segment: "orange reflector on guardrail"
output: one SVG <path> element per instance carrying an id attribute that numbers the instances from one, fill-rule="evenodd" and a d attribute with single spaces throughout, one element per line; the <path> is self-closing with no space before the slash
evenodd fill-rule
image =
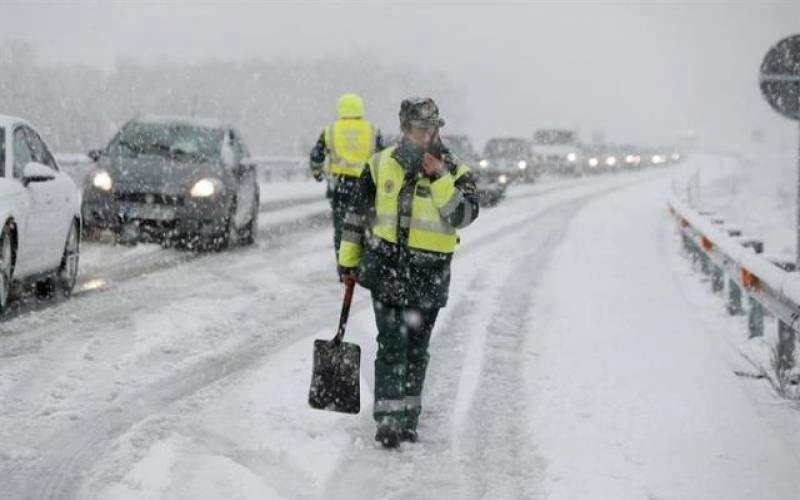
<path id="1" fill-rule="evenodd" d="M 701 244 L 703 249 L 707 251 L 710 251 L 713 247 L 713 243 L 707 237 L 703 236 L 701 236 Z"/>
<path id="2" fill-rule="evenodd" d="M 759 278 L 747 269 L 743 268 L 741 270 L 741 280 L 744 287 L 749 290 L 759 290 L 761 287 Z"/>

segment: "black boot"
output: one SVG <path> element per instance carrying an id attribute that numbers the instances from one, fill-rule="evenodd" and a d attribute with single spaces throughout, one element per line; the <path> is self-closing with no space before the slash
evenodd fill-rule
<path id="1" fill-rule="evenodd" d="M 418 435 L 416 430 L 412 429 L 403 429 L 400 436 L 401 440 L 407 442 L 414 443 L 418 441 Z"/>
<path id="2" fill-rule="evenodd" d="M 376 441 L 380 442 L 383 447 L 388 448 L 395 448 L 399 445 L 401 438 L 401 433 L 396 423 L 389 419 L 384 419 L 378 423 L 377 430 L 375 437 Z"/>

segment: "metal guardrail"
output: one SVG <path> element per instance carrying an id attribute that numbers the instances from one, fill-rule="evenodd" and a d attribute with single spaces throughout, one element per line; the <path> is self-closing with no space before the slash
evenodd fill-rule
<path id="1" fill-rule="evenodd" d="M 281 157 L 259 156 L 245 159 L 243 163 L 253 164 L 257 167 L 259 174 L 259 180 L 266 182 L 271 182 L 281 179 L 289 181 L 293 179 L 298 180 L 304 179 L 309 180 L 311 179 L 307 158 L 297 157 Z"/>
<path id="2" fill-rule="evenodd" d="M 245 159 L 243 163 L 256 165 L 259 181 L 265 182 L 311 179 L 307 165 L 307 159 L 300 157 L 281 157 L 259 156 Z M 77 184 L 81 185 L 86 175 L 94 168 L 94 164 L 88 156 L 81 154 L 55 154 L 56 160 L 61 168 L 70 175 Z"/>
<path id="3" fill-rule="evenodd" d="M 774 367 L 781 387 L 786 380 L 784 376 L 795 367 L 796 332 L 800 326 L 800 273 L 795 271 L 795 263 L 785 259 L 765 257 L 763 253 L 763 241 L 742 237 L 740 228 L 725 224 L 724 220 L 710 213 L 698 211 L 674 198 L 669 201 L 669 210 L 677 221 L 684 249 L 691 258 L 700 265 L 702 272 L 710 277 L 711 286 L 714 293 L 723 293 L 727 281 L 728 294 L 726 309 L 730 315 L 748 314 L 749 338 L 764 336 L 764 315 L 771 315 L 777 319 L 778 342 L 775 351 Z M 747 297 L 747 309 L 743 306 Z"/>

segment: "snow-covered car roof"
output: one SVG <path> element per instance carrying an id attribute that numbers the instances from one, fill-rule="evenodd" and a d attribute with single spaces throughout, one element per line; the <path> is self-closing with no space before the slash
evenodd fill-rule
<path id="1" fill-rule="evenodd" d="M 148 114 L 139 116 L 132 120 L 141 123 L 164 124 L 181 124 L 196 127 L 217 129 L 230 128 L 230 126 L 224 122 L 215 118 L 195 117 L 191 117 L 172 115 L 163 115 Z"/>
<path id="2" fill-rule="evenodd" d="M 11 126 L 15 123 L 23 123 L 30 126 L 31 124 L 27 120 L 17 117 L 8 115 L 4 115 L 0 114 L 0 127 L 5 127 L 7 128 Z"/>

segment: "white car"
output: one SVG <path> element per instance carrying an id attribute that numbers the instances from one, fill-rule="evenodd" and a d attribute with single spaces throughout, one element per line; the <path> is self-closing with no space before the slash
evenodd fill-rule
<path id="1" fill-rule="evenodd" d="M 80 216 L 81 194 L 73 180 L 61 170 L 45 143 L 32 125 L 19 118 L 0 115 L 0 225 L 0 315 L 6 310 L 12 285 L 35 282 L 37 294 L 48 296 L 58 290 L 69 296 L 76 283 L 79 263 L 81 221 Z"/>

